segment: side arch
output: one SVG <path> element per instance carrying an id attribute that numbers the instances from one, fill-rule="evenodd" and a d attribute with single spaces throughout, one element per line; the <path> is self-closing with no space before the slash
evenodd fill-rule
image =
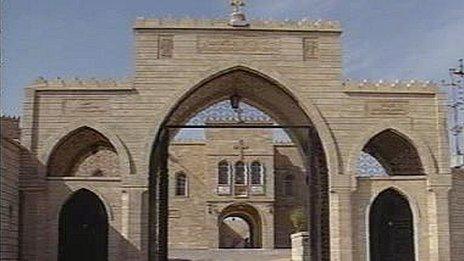
<path id="1" fill-rule="evenodd" d="M 308 98 L 302 99 L 295 95 L 296 91 L 292 82 L 280 73 L 272 69 L 264 67 L 259 67 L 252 64 L 226 62 L 212 68 L 202 73 L 192 81 L 194 84 L 188 84 L 179 90 L 170 100 L 174 102 L 166 102 L 159 114 L 159 119 L 164 119 L 164 121 L 160 121 L 151 128 L 146 136 L 152 138 L 145 145 L 146 149 L 141 156 L 146 158 L 146 162 L 150 162 L 150 156 L 154 150 L 153 146 L 160 138 L 162 128 L 167 124 L 167 119 L 168 121 L 182 102 L 188 99 L 191 94 L 209 82 L 221 76 L 234 71 L 245 71 L 267 80 L 276 86 L 285 93 L 295 100 L 295 105 L 299 107 L 311 121 L 321 141 L 327 162 L 328 170 L 329 174 L 343 174 L 343 164 L 337 142 L 335 137 L 318 107 Z"/>
<path id="2" fill-rule="evenodd" d="M 368 129 L 360 134 L 354 146 L 351 151 L 346 165 L 347 168 L 346 173 L 354 177 L 357 173 L 357 166 L 358 158 L 361 152 L 366 145 L 372 138 L 381 133 L 385 131 L 391 131 L 396 134 L 405 139 L 416 149 L 425 173 L 427 175 L 432 175 L 438 173 L 438 166 L 434 156 L 429 146 L 425 143 L 423 138 L 416 134 L 396 125 L 392 122 L 389 121 L 382 124 L 377 125 Z"/>
<path id="3" fill-rule="evenodd" d="M 135 173 L 135 166 L 132 160 L 130 153 L 128 149 L 120 138 L 109 128 L 101 124 L 96 123 L 83 120 L 79 120 L 71 123 L 62 128 L 58 133 L 53 135 L 47 139 L 45 143 L 43 152 L 40 156 L 41 161 L 48 166 L 49 161 L 55 150 L 64 140 L 67 136 L 71 134 L 75 131 L 81 128 L 89 128 L 99 133 L 103 136 L 108 139 L 111 144 L 115 149 L 117 153 L 119 158 L 121 175 L 126 175 Z"/>

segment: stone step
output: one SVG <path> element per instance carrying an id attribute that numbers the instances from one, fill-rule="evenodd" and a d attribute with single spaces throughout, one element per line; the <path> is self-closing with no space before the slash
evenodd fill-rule
<path id="1" fill-rule="evenodd" d="M 169 256 L 169 260 L 174 261 L 257 261 L 261 260 L 270 261 L 289 261 L 291 256 L 291 249 L 220 249 L 208 250 L 174 249 L 170 249 Z"/>

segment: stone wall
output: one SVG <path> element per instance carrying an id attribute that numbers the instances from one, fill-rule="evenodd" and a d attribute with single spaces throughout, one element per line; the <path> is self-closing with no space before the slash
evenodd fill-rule
<path id="1" fill-rule="evenodd" d="M 19 220 L 18 216 L 20 203 L 19 192 L 19 180 L 21 156 L 21 147 L 17 141 L 2 137 L 1 140 L 1 196 L 1 213 L 0 215 L 1 221 L 0 225 L 1 227 L 0 260 L 19 260 Z"/>
<path id="2" fill-rule="evenodd" d="M 450 208 L 450 222 L 451 244 L 451 260 L 460 260 L 464 255 L 464 193 L 464 170 L 460 169 L 453 169 L 453 186 L 450 192 L 449 198 L 450 198 L 449 206 Z"/>
<path id="3" fill-rule="evenodd" d="M 21 156 L 24 149 L 18 142 L 20 132 L 19 125 L 19 118 L 5 117 L 1 116 L 1 152 L 0 195 L 0 221 L 0 229 L 1 233 L 0 248 L 0 260 L 19 260 L 20 255 L 19 250 L 20 237 L 19 226 L 20 199 L 19 182 L 22 161 Z"/>
<path id="4" fill-rule="evenodd" d="M 274 243 L 265 247 L 290 247 L 290 236 L 292 229 L 288 214 L 298 206 L 305 207 L 306 201 L 309 194 L 305 179 L 305 168 L 301 157 L 295 145 L 291 143 L 273 144 L 272 130 L 268 129 L 207 129 L 205 133 L 206 139 L 202 141 L 175 141 L 171 143 L 169 155 L 170 189 L 169 209 L 170 221 L 169 226 L 170 246 L 174 249 L 215 249 L 218 245 L 218 226 L 220 210 L 235 202 L 243 202 L 258 209 L 267 208 L 269 204 L 273 210 L 272 212 L 265 211 L 260 213 L 263 219 L 274 220 L 272 232 L 263 227 L 263 234 L 272 237 L 265 240 Z M 244 197 L 233 195 L 233 188 L 230 195 L 218 195 L 218 184 L 217 173 L 218 163 L 226 159 L 233 168 L 234 163 L 241 160 L 248 164 L 257 160 L 263 164 L 265 169 L 264 194 L 258 195 L 250 194 Z M 187 175 L 187 196 L 175 196 L 176 174 L 181 172 Z M 292 185 L 292 195 L 286 195 L 284 188 L 284 178 L 291 174 L 294 178 Z M 244 147 L 242 156 L 238 146 L 241 139 Z M 204 222 L 211 219 L 213 222 Z"/>

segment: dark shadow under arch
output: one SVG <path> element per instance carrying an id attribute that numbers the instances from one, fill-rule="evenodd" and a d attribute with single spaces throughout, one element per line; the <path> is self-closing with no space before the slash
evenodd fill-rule
<path id="1" fill-rule="evenodd" d="M 59 242 L 58 261 L 88 260 L 103 261 L 108 259 L 108 215 L 104 204 L 97 195 L 86 189 L 80 189 L 71 196 L 64 204 L 60 212 L 59 225 Z"/>
<path id="2" fill-rule="evenodd" d="M 109 139 L 99 132 L 92 128 L 84 126 L 76 129 L 61 139 L 59 143 L 54 147 L 47 163 L 47 176 L 72 176 L 74 168 L 88 156 L 97 151 L 103 149 L 109 150 L 117 154 L 116 150 L 109 140 Z"/>
<path id="3" fill-rule="evenodd" d="M 418 151 L 411 141 L 404 135 L 392 129 L 388 129 L 379 133 L 370 139 L 364 147 L 363 152 L 367 153 L 377 160 L 382 166 L 388 175 L 424 175 L 424 170 Z"/>
<path id="4" fill-rule="evenodd" d="M 408 200 L 400 193 L 394 189 L 390 188 L 380 193 L 374 201 L 371 207 L 369 215 L 369 226 L 370 260 L 373 261 L 415 261 L 413 215 Z"/>

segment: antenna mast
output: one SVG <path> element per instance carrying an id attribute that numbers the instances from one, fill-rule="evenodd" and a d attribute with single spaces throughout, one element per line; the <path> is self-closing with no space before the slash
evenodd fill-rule
<path id="1" fill-rule="evenodd" d="M 454 146 L 453 147 L 452 163 L 452 167 L 458 168 L 464 166 L 464 156 L 462 148 L 462 134 L 464 126 L 463 125 L 463 120 L 460 111 L 464 110 L 464 67 L 463 58 L 459 59 L 459 63 L 458 67 L 449 69 L 449 73 L 451 82 L 447 85 L 451 87 L 452 102 L 450 106 L 452 115 L 452 125 L 450 129 L 453 139 Z"/>

